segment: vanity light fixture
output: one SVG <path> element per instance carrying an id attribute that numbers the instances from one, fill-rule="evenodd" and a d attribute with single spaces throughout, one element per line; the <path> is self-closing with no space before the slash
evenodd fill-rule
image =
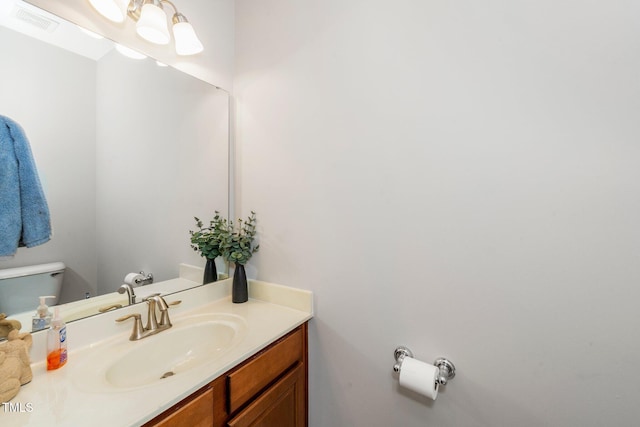
<path id="1" fill-rule="evenodd" d="M 119 23 L 124 22 L 127 15 L 128 0 L 89 0 L 89 2 L 95 9 L 97 11 L 106 18 L 114 22 Z"/>
<path id="2" fill-rule="evenodd" d="M 171 38 L 168 27 L 168 18 L 164 10 L 164 5 L 170 5 L 174 12 L 171 22 L 176 53 L 180 55 L 193 55 L 203 51 L 203 46 L 193 28 L 184 15 L 180 13 L 170 0 L 88 0 L 97 12 L 113 22 L 123 23 L 127 16 L 136 22 L 136 32 L 142 39 L 155 44 L 164 45 L 169 44 Z"/>
<path id="3" fill-rule="evenodd" d="M 152 43 L 163 45 L 169 44 L 170 38 L 167 23 L 167 17 L 159 0 L 144 0 L 136 26 L 136 31 L 140 37 Z"/>

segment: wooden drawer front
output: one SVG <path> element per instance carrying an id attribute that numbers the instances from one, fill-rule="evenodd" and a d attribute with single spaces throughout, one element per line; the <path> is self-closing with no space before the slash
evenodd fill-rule
<path id="1" fill-rule="evenodd" d="M 228 375 L 229 413 L 233 413 L 246 402 L 278 377 L 291 366 L 298 361 L 302 361 L 303 354 L 303 331 L 299 328 L 291 334 L 259 354 L 236 371 Z"/>
<path id="2" fill-rule="evenodd" d="M 194 398 L 175 411 L 158 422 L 151 424 L 156 427 L 209 427 L 213 425 L 213 411 L 214 401 L 212 388 L 208 388 L 205 392 Z"/>
<path id="3" fill-rule="evenodd" d="M 304 369 L 302 365 L 298 365 L 264 393 L 242 411 L 226 425 L 230 427 L 302 427 L 306 425 L 305 394 L 305 384 Z"/>

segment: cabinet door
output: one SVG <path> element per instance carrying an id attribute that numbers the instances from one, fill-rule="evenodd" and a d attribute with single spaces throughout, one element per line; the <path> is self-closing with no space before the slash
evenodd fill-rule
<path id="1" fill-rule="evenodd" d="M 213 425 L 213 408 L 214 404 L 213 397 L 213 388 L 208 388 L 207 390 L 195 397 L 189 398 L 188 402 L 161 420 L 154 424 L 154 427 L 209 427 Z"/>
<path id="2" fill-rule="evenodd" d="M 306 397 L 305 384 L 305 373 L 303 363 L 298 365 L 231 420 L 226 424 L 230 427 L 306 427 L 306 410 L 305 401 Z"/>

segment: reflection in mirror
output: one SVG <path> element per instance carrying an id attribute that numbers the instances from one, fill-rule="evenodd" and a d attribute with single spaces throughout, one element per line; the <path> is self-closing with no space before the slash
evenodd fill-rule
<path id="1" fill-rule="evenodd" d="M 180 263 L 203 267 L 204 261 L 190 247 L 188 230 L 194 227 L 193 217 L 209 218 L 216 209 L 226 214 L 228 206 L 228 93 L 169 67 L 159 67 L 153 59 L 132 60 L 115 51 L 110 41 L 93 39 L 73 25 L 23 2 L 3 0 L 0 10 L 0 48 L 5 59 L 0 70 L 0 114 L 10 117 L 22 126 L 29 140 L 51 212 L 53 240 L 35 248 L 19 248 L 14 258 L 0 261 L 0 269 L 59 262 L 66 265 L 59 304 L 107 294 L 127 299 L 125 295 L 115 293 L 128 273 L 143 271 L 153 274 L 155 283 L 178 278 Z M 43 41 L 63 33 L 78 42 L 72 51 Z M 29 317 L 35 312 L 39 299 L 34 298 Z M 226 272 L 226 266 L 219 259 L 218 272 Z M 25 32 L 36 34 L 39 39 L 27 36 Z"/>

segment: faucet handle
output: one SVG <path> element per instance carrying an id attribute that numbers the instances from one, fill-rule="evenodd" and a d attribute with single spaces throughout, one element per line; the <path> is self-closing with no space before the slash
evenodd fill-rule
<path id="1" fill-rule="evenodd" d="M 169 308 L 180 304 L 183 301 L 179 300 L 168 303 L 160 296 L 155 298 L 158 303 L 158 307 L 160 311 L 161 317 L 158 322 L 158 326 L 165 329 L 172 327 L 172 324 L 169 317 Z"/>
<path id="2" fill-rule="evenodd" d="M 134 324 L 133 329 L 129 340 L 134 341 L 142 338 L 144 329 L 143 328 L 141 319 L 141 315 L 137 313 L 133 313 L 135 314 L 130 314 L 116 319 L 116 322 L 124 322 L 130 318 L 134 318 Z"/>
<path id="3" fill-rule="evenodd" d="M 122 304 L 115 304 L 111 305 L 99 308 L 98 310 L 100 313 L 104 313 L 111 310 L 118 309 L 123 307 Z"/>
<path id="4" fill-rule="evenodd" d="M 144 329 L 148 331 L 157 331 L 158 327 L 158 323 L 156 313 L 156 308 L 158 295 L 151 295 L 144 299 L 148 306 L 147 320 L 147 324 Z"/>
<path id="5" fill-rule="evenodd" d="M 140 316 L 141 315 L 137 313 L 134 313 L 120 317 L 116 319 L 116 322 L 122 322 L 129 319 L 130 318 L 139 318 Z"/>
<path id="6" fill-rule="evenodd" d="M 160 294 L 157 295 L 152 298 L 156 301 L 159 310 L 162 312 L 162 311 L 166 311 L 168 308 L 168 304 Z"/>
<path id="7" fill-rule="evenodd" d="M 155 299 L 153 298 L 158 297 L 162 294 L 158 293 L 154 293 L 147 295 L 144 299 L 143 297 L 143 301 L 149 301 L 151 299 Z"/>

